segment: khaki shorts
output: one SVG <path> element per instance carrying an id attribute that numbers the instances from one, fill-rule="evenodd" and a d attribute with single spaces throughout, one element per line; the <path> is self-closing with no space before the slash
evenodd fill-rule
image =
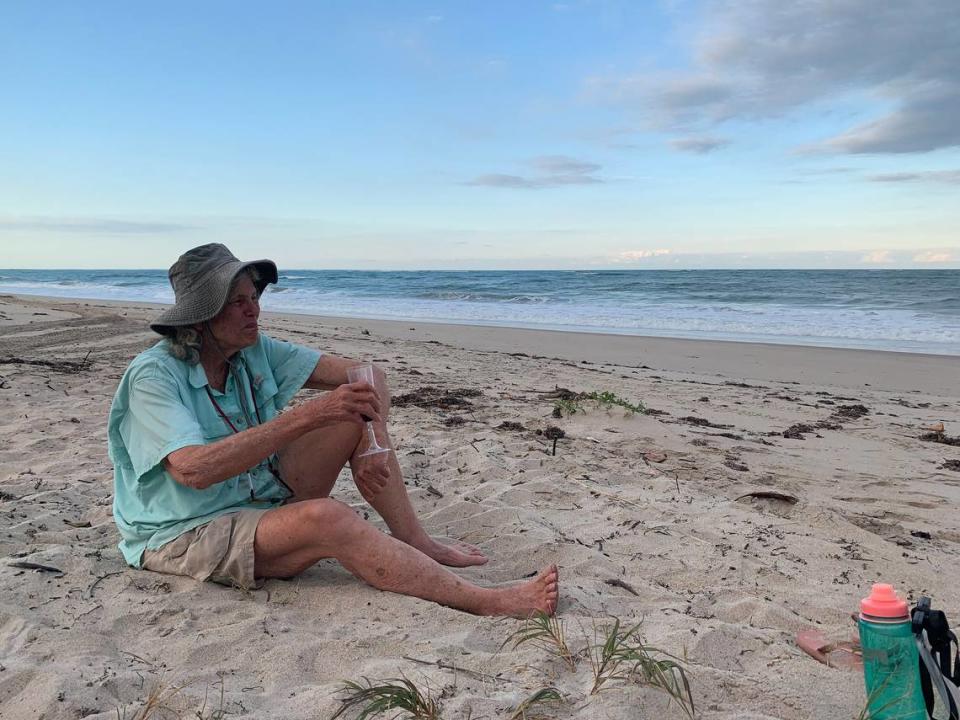
<path id="1" fill-rule="evenodd" d="M 260 519 L 270 508 L 246 510 L 221 516 L 205 524 L 184 533 L 156 550 L 145 549 L 142 558 L 142 567 L 148 570 L 168 574 L 188 576 L 200 581 L 210 581 L 243 589 L 259 587 L 255 577 L 255 563 L 254 544 L 256 529 Z"/>

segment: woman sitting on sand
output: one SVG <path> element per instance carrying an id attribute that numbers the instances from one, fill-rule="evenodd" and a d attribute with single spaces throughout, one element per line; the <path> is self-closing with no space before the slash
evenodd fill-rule
<path id="1" fill-rule="evenodd" d="M 555 611 L 559 589 L 556 566 L 545 568 L 532 580 L 501 588 L 480 588 L 444 568 L 484 564 L 488 560 L 478 548 L 463 543 L 445 544 L 426 534 L 412 507 L 393 451 L 369 459 L 357 460 L 366 443 L 363 416 L 373 419 L 381 443 L 390 446 L 386 425 L 390 396 L 383 371 L 375 370 L 375 385 L 347 382 L 347 369 L 359 363 L 270 338 L 258 331 L 259 297 L 267 284 L 277 282 L 277 268 L 271 260 L 241 262 L 222 244 L 209 244 L 187 251 L 168 271 L 176 303 L 150 326 L 166 338 L 136 357 L 127 368 L 115 395 L 109 418 L 109 448 L 115 471 L 114 516 L 122 538 L 119 548 L 130 566 L 246 587 L 263 578 L 294 576 L 324 558 L 336 558 L 345 568 L 374 587 L 421 598 L 476 614 L 520 616 Z M 348 462 L 360 493 L 383 518 L 392 534 L 385 534 L 329 495 L 341 470 Z M 280 415 L 300 387 L 330 390 Z"/>

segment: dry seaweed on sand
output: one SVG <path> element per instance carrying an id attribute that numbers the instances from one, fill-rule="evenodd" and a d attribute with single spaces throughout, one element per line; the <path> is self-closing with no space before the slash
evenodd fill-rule
<path id="1" fill-rule="evenodd" d="M 739 458 L 735 457 L 727 457 L 724 462 L 725 467 L 740 472 L 747 472 L 749 469 L 747 465 L 742 462 Z"/>
<path id="2" fill-rule="evenodd" d="M 838 419 L 849 420 L 855 420 L 869 414 L 869 409 L 861 404 L 852 404 L 850 405 L 843 405 L 836 408 L 833 413 L 833 416 Z"/>
<path id="3" fill-rule="evenodd" d="M 445 410 L 470 407 L 474 404 L 466 398 L 475 398 L 482 395 L 481 390 L 470 388 L 464 388 L 446 389 L 429 386 L 424 386 L 413 391 L 392 398 L 392 405 L 397 408 L 412 405 L 425 409 L 432 408 L 446 409 Z"/>
<path id="4" fill-rule="evenodd" d="M 815 428 L 809 424 L 803 423 L 798 423 L 791 426 L 781 434 L 783 437 L 789 439 L 799 439 L 803 440 L 805 434 L 814 432 Z"/>
<path id="5" fill-rule="evenodd" d="M 15 357 L 0 358 L 0 365 L 14 365 L 18 364 L 25 365 L 30 365 L 43 367 L 56 372 L 71 374 L 87 371 L 93 364 L 89 359 L 90 352 L 89 351 L 82 361 L 36 359 Z"/>
<path id="6" fill-rule="evenodd" d="M 923 441 L 931 442 L 953 446 L 960 446 L 960 436 L 949 436 L 941 432 L 929 432 L 921 435 L 919 439 Z"/>
<path id="7" fill-rule="evenodd" d="M 714 423 L 704 418 L 690 415 L 680 418 L 680 421 L 689 424 L 700 427 L 705 427 L 719 429 L 728 429 L 734 427 L 731 425 Z"/>

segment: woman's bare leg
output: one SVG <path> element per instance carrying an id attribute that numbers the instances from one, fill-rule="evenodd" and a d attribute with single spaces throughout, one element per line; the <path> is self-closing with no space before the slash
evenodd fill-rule
<path id="1" fill-rule="evenodd" d="M 349 462 L 355 481 L 363 463 L 378 460 L 358 457 L 368 444 L 365 428 L 347 423 L 337 425 L 313 431 L 292 442 L 280 453 L 282 478 L 295 492 L 295 500 L 328 497 L 342 468 Z M 484 564 L 488 560 L 479 548 L 468 543 L 439 540 L 428 535 L 422 526 L 411 503 L 396 454 L 392 452 L 383 456 L 380 461 L 386 462 L 389 475 L 385 488 L 366 499 L 384 520 L 396 538 L 418 549 L 442 564 L 455 567 L 464 567 Z M 381 397 L 381 416 L 386 418 L 389 412 L 389 391 L 382 377 L 377 384 L 378 393 Z M 379 424 L 376 431 L 379 443 L 384 447 L 393 447 L 385 422 Z"/>
<path id="2" fill-rule="evenodd" d="M 410 545 L 383 533 L 361 518 L 346 505 L 330 499 L 313 499 L 265 512 L 258 525 L 255 538 L 256 576 L 261 577 L 288 577 L 304 570 L 323 558 L 334 557 L 351 572 L 369 584 L 379 589 L 417 597 L 475 614 L 526 617 L 538 611 L 553 615 L 556 609 L 558 594 L 558 574 L 555 566 L 544 568 L 536 578 L 507 587 L 483 588 L 458 577 L 434 560 Z"/>

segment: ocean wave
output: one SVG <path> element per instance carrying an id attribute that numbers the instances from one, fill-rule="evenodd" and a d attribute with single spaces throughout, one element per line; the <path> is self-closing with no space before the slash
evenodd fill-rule
<path id="1" fill-rule="evenodd" d="M 434 291 L 418 293 L 413 296 L 417 299 L 428 300 L 435 300 L 456 302 L 505 303 L 512 304 L 540 304 L 549 302 L 552 298 L 542 295 L 507 293 L 503 294 L 476 292 Z"/>
<path id="2" fill-rule="evenodd" d="M 960 271 L 587 271 L 445 272 L 301 271 L 282 274 L 280 286 L 272 286 L 261 300 L 265 310 L 407 320 L 430 320 L 483 325 L 503 325 L 626 334 L 725 339 L 943 352 L 960 355 Z M 4 269 L 0 278 L 0 292 L 169 303 L 174 298 L 164 270 L 21 271 Z"/>
<path id="3" fill-rule="evenodd" d="M 517 304 L 513 305 L 463 301 L 457 302 L 422 299 L 408 299 L 401 303 L 352 297 L 319 303 L 286 303 L 287 298 L 278 298 L 265 308 L 322 314 L 391 319 L 417 319 L 456 322 L 648 335 L 687 336 L 848 346 L 886 347 L 890 349 L 922 349 L 960 354 L 960 324 L 920 318 L 915 313 L 903 312 L 871 315 L 857 310 L 802 309 L 779 307 L 760 308 L 748 306 L 703 307 L 695 305 L 660 305 L 632 308 L 611 304 L 570 306 Z"/>

